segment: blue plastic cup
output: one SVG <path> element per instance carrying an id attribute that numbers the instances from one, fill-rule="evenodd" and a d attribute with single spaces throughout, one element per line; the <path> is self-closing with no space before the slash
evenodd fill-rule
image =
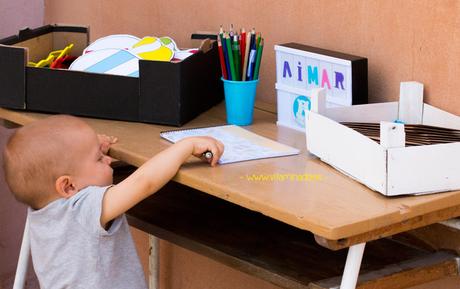
<path id="1" fill-rule="evenodd" d="M 235 81 L 227 80 L 222 78 L 224 85 L 225 102 L 226 106 L 227 123 L 230 124 L 239 125 L 243 126 L 252 124 L 254 107 L 255 100 L 256 94 L 256 90 L 259 80 L 245 81 Z"/>

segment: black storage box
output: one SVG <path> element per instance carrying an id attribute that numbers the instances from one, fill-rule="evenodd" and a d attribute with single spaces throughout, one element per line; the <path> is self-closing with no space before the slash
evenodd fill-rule
<path id="1" fill-rule="evenodd" d="M 223 89 L 220 77 L 220 69 L 216 42 L 212 42 L 209 50 L 205 52 L 201 51 L 177 63 L 139 60 L 139 77 L 133 77 L 55 69 L 28 67 L 27 62 L 46 58 L 50 51 L 61 49 L 73 42 L 72 55 L 78 56 L 89 43 L 89 31 L 88 27 L 49 25 L 34 30 L 24 29 L 17 35 L 0 40 L 0 107 L 41 112 L 70 114 L 83 116 L 171 125 L 178 126 L 182 125 L 223 100 Z M 191 39 L 201 36 L 193 34 Z"/>

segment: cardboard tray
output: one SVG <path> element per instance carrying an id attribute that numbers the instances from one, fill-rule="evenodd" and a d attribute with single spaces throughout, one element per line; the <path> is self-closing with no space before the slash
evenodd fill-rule
<path id="1" fill-rule="evenodd" d="M 306 135 L 307 149 L 322 160 L 354 179 L 386 196 L 422 194 L 456 190 L 460 189 L 460 142 L 412 146 L 406 146 L 404 125 L 394 123 L 395 120 L 400 120 L 407 124 L 418 124 L 460 130 L 460 117 L 423 103 L 423 84 L 415 82 L 402 82 L 401 87 L 400 98 L 399 102 L 380 103 L 333 108 L 326 108 L 324 90 L 316 89 L 312 98 L 312 111 L 308 112 L 306 118 Z M 357 122 L 380 123 L 380 143 L 339 122 Z"/>
<path id="2" fill-rule="evenodd" d="M 56 69 L 27 67 L 27 62 L 45 58 L 50 51 L 61 49 L 70 43 L 74 43 L 73 55 L 78 56 L 89 43 L 89 28 L 81 26 L 49 25 L 32 30 L 24 29 L 17 35 L 0 40 L 0 106 L 7 108 L 50 113 L 61 113 L 92 117 L 180 126 L 223 100 L 223 88 L 220 79 L 217 44 L 212 42 L 209 50 L 205 52 L 201 51 L 178 63 L 139 60 L 139 78 L 123 76 Z M 192 35 L 192 38 L 200 38 L 200 35 Z"/>

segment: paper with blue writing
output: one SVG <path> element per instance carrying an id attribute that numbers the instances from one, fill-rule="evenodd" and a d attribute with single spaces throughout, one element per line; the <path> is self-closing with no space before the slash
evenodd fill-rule
<path id="1" fill-rule="evenodd" d="M 299 154 L 300 151 L 297 149 L 266 138 L 235 125 L 225 125 L 212 127 L 167 131 L 160 134 L 161 137 L 169 141 L 174 143 L 186 137 L 197 136 L 210 136 L 216 138 L 224 144 L 225 148 L 224 152 L 219 161 L 219 164 L 225 164 L 259 159 L 286 156 Z"/>

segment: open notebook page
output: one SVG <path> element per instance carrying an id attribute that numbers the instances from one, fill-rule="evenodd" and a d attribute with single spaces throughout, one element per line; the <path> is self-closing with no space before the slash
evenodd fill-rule
<path id="1" fill-rule="evenodd" d="M 218 164 L 224 164 L 258 159 L 285 156 L 298 154 L 299 150 L 261 136 L 235 125 L 224 125 L 222 126 L 218 126 L 202 128 L 196 128 L 181 130 L 177 130 L 162 132 L 160 136 L 169 141 L 174 143 L 186 137 L 195 136 L 210 136 L 216 138 L 224 144 L 225 148 L 224 152 Z"/>

